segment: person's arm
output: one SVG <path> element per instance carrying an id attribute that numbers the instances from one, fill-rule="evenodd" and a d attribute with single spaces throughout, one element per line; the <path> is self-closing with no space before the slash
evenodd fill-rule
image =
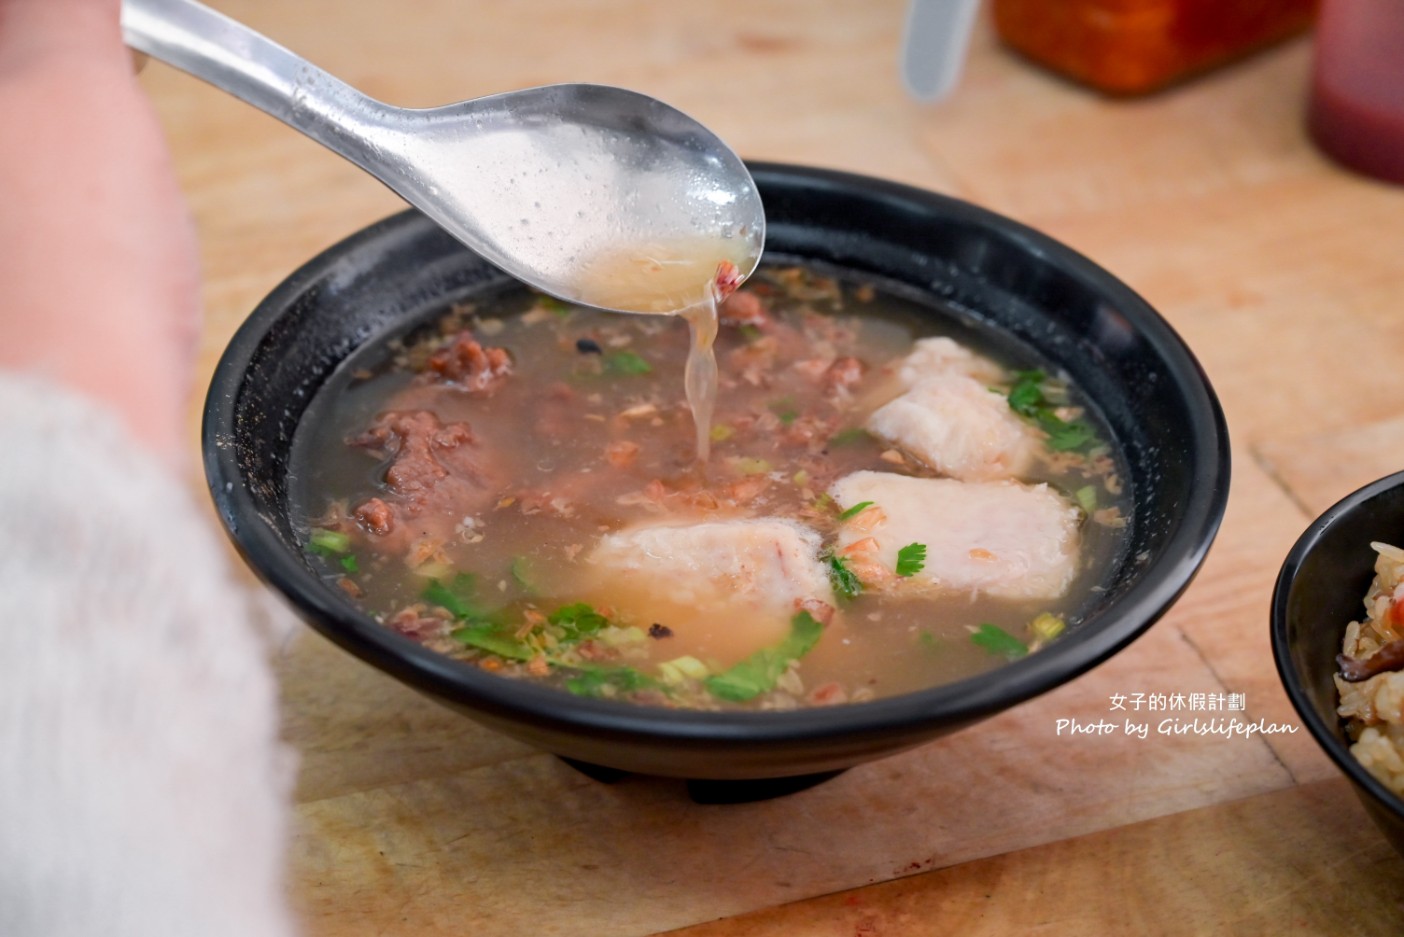
<path id="1" fill-rule="evenodd" d="M 199 308 L 198 256 L 194 232 L 154 110 L 139 86 L 119 31 L 119 0 L 0 0 L 0 249 L 0 366 L 43 374 L 109 404 L 143 442 L 172 464 L 183 460 L 185 398 L 188 391 Z"/>
<path id="2" fill-rule="evenodd" d="M 290 769 L 277 737 L 276 689 L 242 589 L 231 579 L 218 541 L 173 469 L 190 463 L 183 415 L 199 312 L 194 234 L 154 114 L 135 81 L 118 29 L 118 0 L 0 0 L 0 522 L 0 933 L 10 937 L 135 937 L 252 935 L 282 937 L 293 929 L 283 889 Z"/>
<path id="3" fill-rule="evenodd" d="M 55 383 L 0 373 L 0 519 L 0 811 L 0 933 L 8 937 L 248 937 L 282 937 L 292 931 L 282 887 L 291 765 L 278 740 L 276 687 L 243 590 L 231 580 L 213 532 L 177 479 L 131 436 L 112 412 Z"/>

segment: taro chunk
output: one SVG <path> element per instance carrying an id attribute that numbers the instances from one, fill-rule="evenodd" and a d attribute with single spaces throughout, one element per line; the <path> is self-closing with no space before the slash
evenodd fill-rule
<path id="1" fill-rule="evenodd" d="M 729 665 L 762 648 L 782 641 L 790 632 L 790 621 L 804 602 L 829 601 L 832 596 L 825 568 L 818 557 L 821 543 L 817 533 L 794 521 L 763 518 L 726 520 L 689 524 L 632 527 L 603 537 L 588 558 L 594 584 L 585 590 L 598 604 L 612 607 L 620 617 L 646 628 L 657 622 L 670 630 L 677 655 L 687 654 Z"/>
<path id="2" fill-rule="evenodd" d="M 1004 394 L 989 389 L 983 382 L 962 374 L 951 373 L 926 378 L 870 414 L 865 427 L 875 436 L 906 451 L 938 473 L 960 479 L 981 480 L 1009 478 L 1026 472 L 1038 448 L 1038 439 L 1032 428 L 1012 411 Z"/>
<path id="3" fill-rule="evenodd" d="M 1011 481 L 977 482 L 915 477 L 861 470 L 842 478 L 832 486 L 830 494 L 844 510 L 867 500 L 874 505 L 840 527 L 836 554 L 854 557 L 856 570 L 862 561 L 874 561 L 891 575 L 866 577 L 865 585 L 961 592 L 1014 600 L 1053 600 L 1065 594 L 1078 570 L 1079 511 L 1047 485 L 1026 485 Z M 898 551 L 915 542 L 926 545 L 924 566 L 909 578 L 896 577 Z"/>

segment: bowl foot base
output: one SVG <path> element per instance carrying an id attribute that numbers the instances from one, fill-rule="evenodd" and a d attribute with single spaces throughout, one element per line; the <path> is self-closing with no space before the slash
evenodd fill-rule
<path id="1" fill-rule="evenodd" d="M 735 780 L 691 779 L 685 781 L 689 797 L 697 804 L 738 804 L 762 801 L 801 792 L 831 779 L 842 773 L 844 769 L 790 777 Z M 608 784 L 616 783 L 632 776 L 628 771 L 558 756 L 566 764 L 593 780 Z"/>
<path id="2" fill-rule="evenodd" d="M 762 801 L 801 792 L 831 779 L 842 773 L 843 769 L 797 776 L 761 779 L 735 780 L 719 780 L 693 779 L 686 782 L 689 795 L 694 802 L 700 804 L 735 804 Z"/>
<path id="3" fill-rule="evenodd" d="M 623 770 L 557 755 L 558 759 L 577 771 L 593 780 L 607 784 L 613 784 L 632 776 L 630 772 Z"/>

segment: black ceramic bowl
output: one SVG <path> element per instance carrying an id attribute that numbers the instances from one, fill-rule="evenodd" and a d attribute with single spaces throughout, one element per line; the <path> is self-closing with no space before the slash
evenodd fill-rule
<path id="1" fill-rule="evenodd" d="M 1342 720 L 1337 715 L 1338 694 L 1333 679 L 1347 624 L 1364 616 L 1363 600 L 1373 577 L 1376 555 L 1369 545 L 1375 540 L 1398 544 L 1404 540 L 1404 476 L 1403 472 L 1381 479 L 1349 495 L 1315 520 L 1290 551 L 1278 576 L 1271 609 L 1271 639 L 1277 669 L 1288 696 L 1314 739 L 1350 780 L 1371 817 L 1399 852 L 1404 855 L 1404 801 L 1371 775 L 1350 754 Z"/>
<path id="2" fill-rule="evenodd" d="M 251 567 L 288 598 L 312 626 L 353 654 L 451 707 L 515 737 L 573 760 L 646 774 L 723 780 L 818 775 L 901 750 L 965 726 L 1066 682 L 1117 652 L 1153 623 L 1189 584 L 1217 531 L 1228 491 L 1229 455 L 1224 418 L 1205 376 L 1180 339 L 1146 303 L 1114 277 L 1068 248 L 1015 222 L 957 200 L 874 179 L 820 170 L 763 164 L 752 166 L 768 213 L 767 257 L 821 263 L 878 281 L 997 328 L 1067 372 L 1096 403 L 1126 450 L 1135 497 L 1131 544 L 1104 592 L 1088 598 L 1081 621 L 1050 647 L 977 679 L 859 705 L 785 712 L 718 713 L 663 710 L 590 699 L 503 678 L 437 655 L 373 622 L 308 567 L 288 515 L 288 455 L 294 432 L 320 386 L 352 350 L 506 279 L 414 212 L 392 217 L 338 244 L 293 274 L 260 305 L 235 337 L 215 372 L 205 415 L 204 444 L 208 479 L 222 519 Z"/>

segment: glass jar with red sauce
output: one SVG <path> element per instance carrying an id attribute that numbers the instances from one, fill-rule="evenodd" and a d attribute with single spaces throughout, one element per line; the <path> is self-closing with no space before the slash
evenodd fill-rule
<path id="1" fill-rule="evenodd" d="M 995 27 L 1004 42 L 1029 58 L 1070 78 L 1112 94 L 1137 94 L 1153 91 L 1305 30 L 1311 21 L 1319 0 L 993 0 Z M 1404 0 L 1375 0 L 1377 4 L 1399 6 Z"/>

